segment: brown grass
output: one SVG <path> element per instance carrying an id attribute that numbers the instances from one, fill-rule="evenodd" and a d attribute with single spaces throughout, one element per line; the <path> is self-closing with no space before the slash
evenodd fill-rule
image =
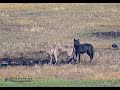
<path id="1" fill-rule="evenodd" d="M 43 79 L 54 79 L 52 78 L 66 79 L 83 80 L 83 79 L 86 80 L 91 80 L 108 79 L 119 79 L 120 75 L 119 72 L 120 74 L 120 67 L 117 65 L 110 66 L 98 65 L 92 65 L 94 66 L 87 65 L 89 66 L 83 65 L 65 65 L 63 66 L 47 66 L 41 67 L 43 66 L 26 67 L 12 67 L 2 68 L 0 71 L 1 74 L 0 75 L 1 78 L 12 77 L 21 78 L 25 77 L 29 77 Z"/>

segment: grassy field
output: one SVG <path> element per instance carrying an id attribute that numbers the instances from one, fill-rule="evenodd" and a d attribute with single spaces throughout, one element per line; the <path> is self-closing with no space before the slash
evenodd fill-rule
<path id="1" fill-rule="evenodd" d="M 1 79 L 0 82 L 0 87 L 120 87 L 120 80 L 72 80 L 58 79 L 48 79 L 50 80 L 42 79 L 34 79 L 30 82 L 18 82 L 6 81 L 3 79 Z"/>
<path id="2" fill-rule="evenodd" d="M 49 4 L 41 3 L 28 3 L 24 4 L 24 3 L 19 4 L 11 3 L 0 3 L 0 58 L 8 57 L 13 58 L 20 57 L 20 53 L 24 54 L 29 53 L 38 52 L 41 50 L 47 50 L 48 45 L 53 44 L 68 44 L 73 45 L 74 38 L 79 38 L 81 43 L 90 43 L 94 46 L 95 54 L 92 65 L 89 64 L 89 57 L 85 54 L 81 55 L 81 59 L 82 65 L 73 65 L 51 66 L 43 66 L 21 67 L 0 67 L 0 78 L 13 77 L 26 77 L 39 78 L 38 82 L 43 83 L 40 85 L 45 87 L 46 81 L 40 79 L 56 79 L 55 81 L 50 80 L 48 86 L 51 86 L 51 84 L 57 82 L 55 85 L 58 86 L 75 86 L 73 85 L 80 86 L 78 85 L 85 86 L 119 86 L 120 72 L 120 50 L 112 50 L 111 45 L 114 42 L 120 45 L 120 38 L 113 39 L 109 38 L 108 39 L 104 38 L 91 37 L 91 33 L 99 32 L 120 31 L 120 4 L 118 3 L 80 3 L 59 3 L 61 4 L 53 3 L 47 3 Z M 5 83 L 11 86 L 14 85 L 14 82 L 9 82 L 2 83 L 1 79 L 0 84 L 4 87 Z M 37 81 L 27 83 L 26 81 L 26 86 L 33 85 L 33 83 L 37 83 L 34 85 L 38 86 Z M 58 79 L 65 79 L 65 83 L 69 84 L 61 84 L 64 83 L 64 80 L 56 81 Z M 104 80 L 108 80 L 104 84 Z M 21 86 L 25 84 L 21 83 Z M 98 81 L 93 81 L 97 79 Z M 87 84 L 90 82 L 92 84 Z M 16 83 L 17 87 L 19 85 Z M 101 83 L 95 83 L 99 82 Z M 115 78 L 115 83 L 114 81 Z"/>

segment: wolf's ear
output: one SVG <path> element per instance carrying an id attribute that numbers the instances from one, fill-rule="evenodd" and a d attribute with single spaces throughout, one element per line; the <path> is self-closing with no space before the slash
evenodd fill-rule
<path id="1" fill-rule="evenodd" d="M 75 39 L 74 40 L 75 42 Z"/>

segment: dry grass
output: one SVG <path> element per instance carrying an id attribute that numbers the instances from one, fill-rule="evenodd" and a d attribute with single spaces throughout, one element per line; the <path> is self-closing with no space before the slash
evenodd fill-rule
<path id="1" fill-rule="evenodd" d="M 1 68 L 0 73 L 1 73 L 0 76 L 2 78 L 10 77 L 19 78 L 17 77 L 21 78 L 25 77 L 28 78 L 26 77 L 44 79 L 51 79 L 55 78 L 60 79 L 65 79 L 82 80 L 96 80 L 105 79 L 103 80 L 108 79 L 119 79 L 120 75 L 119 72 L 120 74 L 120 67 L 118 65 L 108 66 L 100 65 L 102 66 L 98 65 L 92 65 L 94 66 L 87 65 L 89 66 L 85 65 L 66 65 L 64 66 L 47 66 L 41 67 L 43 66 L 26 67 L 13 67 Z"/>
<path id="2" fill-rule="evenodd" d="M 61 3 L 57 4 L 59 3 L 46 3 L 48 4 L 44 3 L 40 4 L 42 3 L 6 3 L 8 4 L 4 3 L 1 3 L 0 6 L 0 10 L 14 10 L 12 9 L 17 10 L 52 10 L 56 11 L 61 10 L 70 10 L 70 9 L 74 10 L 78 10 L 80 7 L 82 10 L 86 10 L 90 7 L 84 8 L 86 9 L 83 8 L 85 4 L 86 7 L 87 4 L 82 3 L 84 4 L 80 3 L 78 4 L 74 3 L 70 4 L 72 3 L 65 3 L 67 4 Z M 102 8 L 98 6 L 97 6 L 98 9 Z M 103 10 L 104 12 L 104 7 L 100 10 Z M 95 10 L 97 9 L 94 9 L 96 6 L 95 7 L 91 9 Z M 115 11 L 117 10 L 113 8 L 114 12 Z M 100 5 L 102 4 L 98 4 L 96 5 Z"/>
<path id="3" fill-rule="evenodd" d="M 95 49 L 95 56 L 93 61 L 93 65 L 89 65 L 88 60 L 89 62 L 89 57 L 85 54 L 81 56 L 82 65 L 74 65 L 52 66 L 44 66 L 24 67 L 12 67 L 0 68 L 0 77 L 24 77 L 47 78 L 53 78 L 76 79 L 111 79 L 120 78 L 120 63 L 119 59 L 120 59 L 119 53 L 120 55 L 120 50 L 110 50 L 111 48 L 111 44 L 113 43 L 113 39 L 102 39 L 93 37 L 85 36 L 81 36 L 80 34 L 84 32 L 110 31 L 115 31 L 120 29 L 120 17 L 119 12 L 120 8 L 120 4 L 65 4 L 43 4 L 45 3 L 41 4 L 40 3 L 36 4 L 15 4 L 7 3 L 9 4 L 1 3 L 0 6 L 0 46 L 1 53 L 0 54 L 0 58 L 5 57 L 5 55 L 17 57 L 16 52 L 25 52 L 23 53 L 35 51 L 45 50 L 47 49 L 46 47 L 50 44 L 68 44 L 73 45 L 73 38 L 80 38 L 82 44 L 87 42 L 93 44 L 93 45 Z M 119 38 L 114 42 L 117 42 L 119 47 L 120 43 Z"/>

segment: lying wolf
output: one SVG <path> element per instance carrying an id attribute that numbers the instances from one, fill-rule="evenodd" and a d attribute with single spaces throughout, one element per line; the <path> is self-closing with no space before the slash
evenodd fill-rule
<path id="1" fill-rule="evenodd" d="M 69 45 L 50 45 L 48 49 L 48 53 L 50 54 L 50 64 L 52 64 L 53 56 L 55 57 L 55 64 L 59 64 L 60 61 L 58 60 L 60 60 L 59 57 L 60 54 L 66 51 L 68 56 L 68 58 L 72 58 L 73 56 L 73 47 Z"/>

